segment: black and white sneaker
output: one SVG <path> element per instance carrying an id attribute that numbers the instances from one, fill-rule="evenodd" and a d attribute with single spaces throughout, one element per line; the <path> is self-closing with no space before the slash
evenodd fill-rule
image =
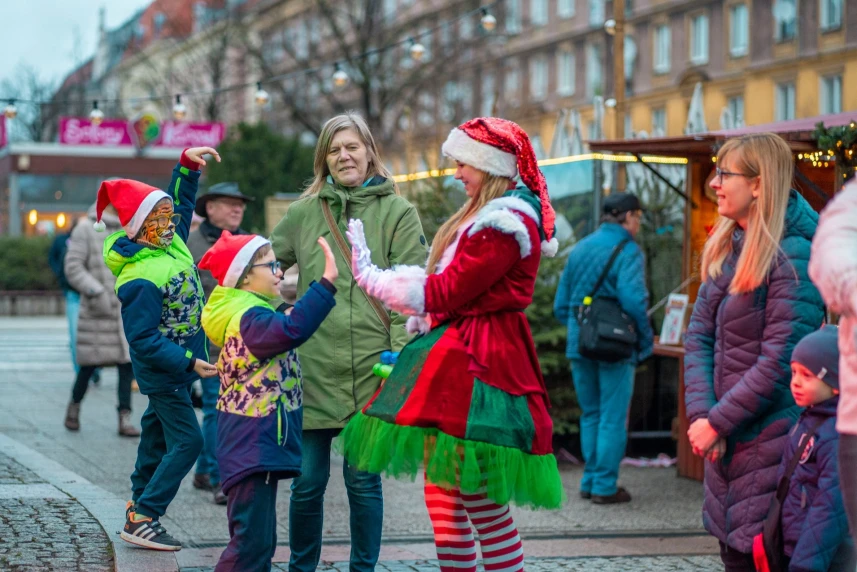
<path id="1" fill-rule="evenodd" d="M 157 521 L 150 518 L 135 522 L 133 518 L 136 514 L 132 512 L 128 514 L 124 528 L 120 534 L 120 537 L 127 542 L 146 548 L 165 551 L 179 551 L 182 547 L 181 543 L 169 535 L 161 524 Z"/>

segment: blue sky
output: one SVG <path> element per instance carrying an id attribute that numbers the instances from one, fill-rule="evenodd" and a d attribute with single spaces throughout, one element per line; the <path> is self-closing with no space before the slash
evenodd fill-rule
<path id="1" fill-rule="evenodd" d="M 52 79 L 58 82 L 79 62 L 91 56 L 94 52 L 97 40 L 99 10 L 102 5 L 107 6 L 106 21 L 108 29 L 118 26 L 138 10 L 148 4 L 147 0 L 32 0 L 10 0 L 1 2 L 0 23 L 0 81 L 13 78 L 17 66 L 22 63 L 35 67 L 43 79 Z M 75 55 L 75 43 L 79 46 Z"/>

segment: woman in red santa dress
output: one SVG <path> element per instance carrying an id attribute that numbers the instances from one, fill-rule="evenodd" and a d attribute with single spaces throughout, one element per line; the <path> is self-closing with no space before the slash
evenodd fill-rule
<path id="1" fill-rule="evenodd" d="M 351 220 L 348 234 L 353 247 L 352 269 L 358 284 L 393 310 L 411 316 L 408 330 L 420 332 L 402 352 L 392 373 L 365 408 L 353 418 L 341 434 L 340 447 L 350 463 L 361 470 L 413 478 L 422 466 L 425 472 L 425 496 L 442 571 L 476 570 L 477 553 L 470 522 L 478 531 L 485 570 L 523 570 L 523 548 L 507 503 L 541 508 L 559 508 L 565 496 L 551 444 L 552 430 L 547 393 L 524 309 L 531 303 L 541 254 L 554 255 L 558 244 L 553 236 L 555 215 L 528 136 L 516 123 L 496 118 L 476 118 L 452 130 L 441 150 L 457 164 L 455 178 L 463 182 L 469 201 L 437 232 L 426 269 L 407 265 L 381 270 L 374 264 L 364 238 L 362 221 Z M 514 186 L 517 174 L 525 186 Z"/>

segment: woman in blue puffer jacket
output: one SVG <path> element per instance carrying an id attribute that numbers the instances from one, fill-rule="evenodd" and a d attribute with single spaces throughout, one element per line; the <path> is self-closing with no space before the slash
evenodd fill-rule
<path id="1" fill-rule="evenodd" d="M 695 453 L 706 457 L 703 526 L 720 541 L 721 557 L 727 571 L 753 571 L 752 538 L 761 531 L 776 485 L 777 470 L 792 426 L 799 413 L 790 392 L 790 356 L 797 341 L 820 326 L 825 312 L 822 299 L 807 274 L 811 243 L 819 216 L 797 192 L 790 189 L 794 166 L 790 147 L 778 136 L 762 132 L 729 140 L 718 152 L 716 176 L 711 184 L 717 195 L 720 218 L 706 244 L 700 269 L 703 284 L 699 291 L 686 338 L 685 379 L 687 412 L 691 425 L 688 434 Z"/>

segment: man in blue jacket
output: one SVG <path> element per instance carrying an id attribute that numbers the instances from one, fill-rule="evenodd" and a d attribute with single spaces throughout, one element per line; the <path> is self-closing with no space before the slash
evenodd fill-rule
<path id="1" fill-rule="evenodd" d="M 617 486 L 619 468 L 627 440 L 627 417 L 633 390 L 635 365 L 652 354 L 653 335 L 647 314 L 649 298 L 645 282 L 643 252 L 633 239 L 639 231 L 642 211 L 638 197 L 629 193 L 613 193 L 604 200 L 602 222 L 598 230 L 580 241 L 571 252 L 559 284 L 554 305 L 555 316 L 568 326 L 566 355 L 571 361 L 572 377 L 582 414 L 580 420 L 581 442 L 585 465 L 580 491 L 581 497 L 597 504 L 611 504 L 629 502 L 632 498 L 625 489 Z M 612 363 L 583 358 L 578 351 L 579 328 L 576 316 L 584 298 L 591 294 L 615 247 L 626 240 L 598 291 L 596 296 L 614 298 L 636 324 L 638 335 L 637 353 L 626 360 Z"/>

